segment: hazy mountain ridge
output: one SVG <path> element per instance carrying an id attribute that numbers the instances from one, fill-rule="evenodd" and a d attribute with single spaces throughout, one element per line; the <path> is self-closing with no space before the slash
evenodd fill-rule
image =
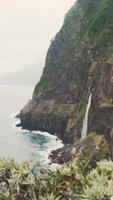
<path id="1" fill-rule="evenodd" d="M 41 69 L 40 72 L 37 68 L 37 66 L 33 66 L 35 67 L 28 67 L 17 70 L 6 74 L 7 75 L 0 76 L 0 84 L 7 84 L 11 85 L 9 84 L 16 85 L 32 85 L 32 86 L 36 84 L 38 78 L 38 80 L 40 79 Z"/>

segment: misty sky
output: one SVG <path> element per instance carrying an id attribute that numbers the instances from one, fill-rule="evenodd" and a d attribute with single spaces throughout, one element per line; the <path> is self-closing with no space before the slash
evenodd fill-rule
<path id="1" fill-rule="evenodd" d="M 47 50 L 50 43 L 50 39 L 53 38 L 60 28 L 63 22 L 64 16 L 67 11 L 76 0 L 0 0 L 0 75 L 4 75 L 4 74 L 18 69 L 27 67 L 36 66 L 40 74 L 43 66 L 44 66 L 44 62 Z"/>

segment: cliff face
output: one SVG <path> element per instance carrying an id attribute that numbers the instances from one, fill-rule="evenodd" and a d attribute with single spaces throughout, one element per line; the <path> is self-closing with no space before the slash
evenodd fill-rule
<path id="1" fill-rule="evenodd" d="M 23 128 L 34 130 L 48 131 L 49 133 L 56 134 L 65 141 L 70 142 L 75 141 L 80 138 L 83 120 L 90 92 L 92 92 L 92 102 L 89 117 L 89 123 L 88 132 L 97 131 L 95 132 L 104 133 L 106 137 L 109 137 L 113 127 L 113 11 L 113 0 L 78 0 L 65 16 L 64 24 L 59 32 L 51 43 L 50 47 L 47 54 L 45 66 L 42 76 L 34 91 L 32 100 L 24 107 L 20 114 L 21 124 Z"/>

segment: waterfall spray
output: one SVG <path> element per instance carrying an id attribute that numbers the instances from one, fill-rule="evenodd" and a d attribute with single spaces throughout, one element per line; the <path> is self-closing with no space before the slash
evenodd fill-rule
<path id="1" fill-rule="evenodd" d="M 92 93 L 91 93 L 89 97 L 87 106 L 84 119 L 83 122 L 83 126 L 81 134 L 81 137 L 84 138 L 87 136 L 88 128 L 88 120 L 89 110 L 91 105 Z"/>

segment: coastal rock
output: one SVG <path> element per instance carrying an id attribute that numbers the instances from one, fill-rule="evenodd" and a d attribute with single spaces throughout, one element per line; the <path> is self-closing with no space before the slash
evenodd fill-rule
<path id="1" fill-rule="evenodd" d="M 89 164 L 94 168 L 96 167 L 96 163 L 103 159 L 109 159 L 110 157 L 110 147 L 108 141 L 106 140 L 104 135 L 100 135 L 97 133 L 91 133 L 86 139 L 82 139 L 76 143 L 72 145 L 66 146 L 64 148 L 53 151 L 50 157 L 53 163 L 56 163 L 63 164 L 72 160 L 76 158 L 77 160 L 77 165 L 81 167 Z"/>
<path id="2" fill-rule="evenodd" d="M 113 0 L 107 0 L 103 2 L 103 0 L 78 0 L 66 15 L 62 28 L 51 43 L 47 54 L 45 66 L 42 76 L 34 91 L 32 100 L 21 110 L 20 114 L 21 126 L 26 129 L 46 131 L 52 134 L 55 134 L 65 142 L 70 143 L 78 141 L 81 136 L 82 125 L 90 92 L 92 92 L 92 98 L 91 107 L 89 113 L 89 121 L 88 132 L 96 131 L 96 132 L 104 134 L 106 139 L 110 140 L 110 133 L 113 127 L 113 25 L 113 17 L 112 13 L 113 5 Z"/>

